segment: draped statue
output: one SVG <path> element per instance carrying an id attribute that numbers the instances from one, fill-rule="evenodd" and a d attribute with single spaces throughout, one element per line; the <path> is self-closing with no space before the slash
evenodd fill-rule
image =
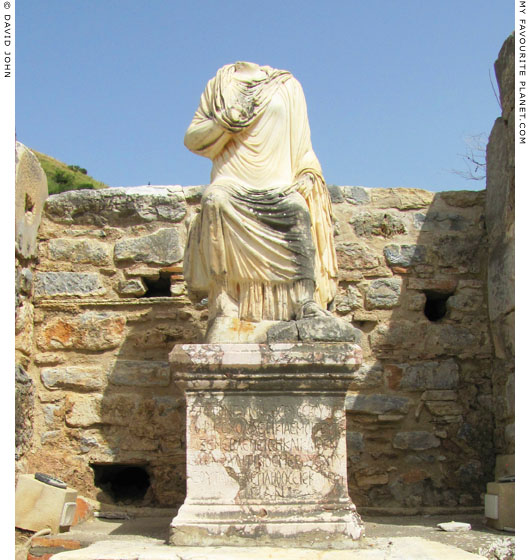
<path id="1" fill-rule="evenodd" d="M 209 327 L 207 337 L 208 342 L 241 340 L 225 332 L 228 324 L 261 323 L 331 315 L 326 309 L 336 293 L 337 262 L 333 241 L 331 203 L 319 162 L 312 149 L 305 98 L 300 84 L 289 72 L 247 62 L 238 62 L 222 67 L 208 83 L 201 97 L 199 106 L 185 135 L 185 145 L 193 152 L 212 160 L 211 183 L 203 193 L 200 211 L 190 225 L 184 261 L 184 273 L 189 291 L 209 298 Z"/>

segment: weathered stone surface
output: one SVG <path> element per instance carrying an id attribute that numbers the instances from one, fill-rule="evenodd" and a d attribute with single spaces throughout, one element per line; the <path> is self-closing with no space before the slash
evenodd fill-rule
<path id="1" fill-rule="evenodd" d="M 346 436 L 347 442 L 347 448 L 349 453 L 356 453 L 364 451 L 364 441 L 363 434 L 359 432 L 348 431 Z"/>
<path id="2" fill-rule="evenodd" d="M 514 136 L 515 116 L 514 112 L 515 100 L 514 74 L 515 60 L 515 38 L 513 33 L 502 46 L 495 68 L 502 106 L 502 115 L 495 122 L 488 141 L 486 157 L 487 165 L 486 207 L 485 218 L 489 241 L 488 254 L 488 308 L 495 355 L 497 359 L 493 361 L 492 382 L 495 422 L 494 436 L 496 452 L 508 455 L 514 451 L 515 433 L 513 421 L 514 397 L 514 386 L 515 323 L 514 319 L 515 305 L 515 260 L 514 256 L 515 246 L 515 149 Z"/>
<path id="3" fill-rule="evenodd" d="M 461 406 L 457 403 L 453 401 L 426 401 L 426 406 L 429 412 L 435 416 L 450 416 L 461 415 L 463 411 Z"/>
<path id="4" fill-rule="evenodd" d="M 96 273 L 58 272 L 38 272 L 35 277 L 35 297 L 86 297 L 99 296 L 105 294 L 106 290 L 101 281 L 100 276 Z"/>
<path id="5" fill-rule="evenodd" d="M 394 266 L 405 267 L 407 268 L 416 264 L 425 262 L 427 251 L 425 246 L 421 245 L 405 245 L 407 244 L 400 245 L 392 244 L 385 247 L 383 252 L 386 260 L 389 266 Z"/>
<path id="6" fill-rule="evenodd" d="M 38 347 L 42 350 L 71 349 L 98 350 L 107 350 L 117 347 L 121 343 L 124 333 L 126 321 L 125 317 L 114 313 L 106 312 L 87 312 L 77 316 L 57 317 L 46 322 L 40 331 L 37 340 Z"/>
<path id="7" fill-rule="evenodd" d="M 509 313 L 515 309 L 515 240 L 513 238 L 497 244 L 494 248 L 490 248 L 488 267 L 488 304 L 490 320 L 494 322 L 504 315 Z"/>
<path id="8" fill-rule="evenodd" d="M 369 237 L 376 236 L 389 238 L 406 233 L 406 228 L 402 219 L 388 212 L 362 212 L 352 217 L 350 221 L 356 234 L 361 237 Z"/>
<path id="9" fill-rule="evenodd" d="M 401 292 L 401 288 L 402 282 L 400 278 L 388 278 L 386 279 L 379 279 L 371 282 L 366 294 L 366 307 L 369 309 L 390 309 L 395 307 L 398 305 Z"/>
<path id="10" fill-rule="evenodd" d="M 120 241 L 115 244 L 114 253 L 114 257 L 116 261 L 128 261 L 148 263 L 162 265 L 171 265 L 181 260 L 183 256 L 183 251 L 177 230 L 173 228 L 161 228 L 156 233 L 136 238 L 131 238 Z"/>
<path id="11" fill-rule="evenodd" d="M 267 330 L 267 341 L 270 345 L 272 343 L 283 342 L 290 342 L 299 340 L 298 334 L 298 330 L 296 321 L 282 321 L 274 324 Z"/>
<path id="12" fill-rule="evenodd" d="M 104 243 L 90 239 L 76 239 L 60 238 L 58 239 L 51 239 L 48 244 L 48 255 L 51 260 L 60 261 L 66 261 L 76 263 L 89 263 L 97 266 L 108 265 L 111 261 L 111 257 L 109 247 Z"/>
<path id="13" fill-rule="evenodd" d="M 99 226 L 110 225 L 123 226 L 124 224 L 152 222 L 156 220 L 163 222 L 179 223 L 185 217 L 187 210 L 182 187 L 178 186 L 145 186 L 127 188 L 121 187 L 96 190 L 88 190 L 70 191 L 50 196 L 45 204 L 45 212 L 49 218 L 56 222 L 64 224 L 83 224 Z"/>
<path id="14" fill-rule="evenodd" d="M 336 312 L 342 315 L 352 312 L 355 309 L 357 309 L 362 306 L 362 296 L 359 290 L 354 285 L 349 285 L 345 290 L 337 295 L 335 299 L 335 308 Z"/>
<path id="15" fill-rule="evenodd" d="M 47 178 L 36 156 L 25 146 L 17 141 L 15 145 L 15 251 L 25 258 L 31 258 L 36 255 L 37 243 L 37 234 L 41 221 L 43 206 L 48 195 Z"/>
<path id="16" fill-rule="evenodd" d="M 296 321 L 299 337 L 302 342 L 308 342 L 312 341 L 319 342 L 346 342 L 359 343 L 361 338 L 361 331 L 345 321 L 332 317 L 316 317 L 303 319 Z"/>
<path id="17" fill-rule="evenodd" d="M 452 310 L 466 312 L 478 310 L 481 306 L 485 304 L 483 294 L 481 291 L 473 289 L 463 289 L 448 298 L 446 303 L 448 310 L 453 311 Z"/>
<path id="18" fill-rule="evenodd" d="M 45 387 L 49 389 L 71 389 L 85 391 L 94 391 L 104 388 L 106 384 L 106 374 L 101 368 L 92 366 L 67 366 L 63 367 L 43 368 L 41 371 L 41 379 Z"/>
<path id="19" fill-rule="evenodd" d="M 466 236 L 462 236 L 454 234 L 441 235 L 433 248 L 433 251 L 439 259 L 439 265 L 445 267 L 452 267 L 457 268 L 463 272 L 479 273 L 482 260 L 485 253 L 484 237 L 481 233 L 469 232 Z"/>
<path id="20" fill-rule="evenodd" d="M 472 226 L 472 221 L 461 214 L 454 212 L 443 212 L 434 210 L 430 210 L 426 213 L 416 213 L 414 216 L 414 226 L 423 232 L 458 231 L 456 232 L 464 231 Z"/>
<path id="21" fill-rule="evenodd" d="M 329 193 L 332 203 L 337 204 L 344 202 L 344 198 L 342 194 L 342 190 L 340 186 L 334 185 L 326 184 L 327 189 Z"/>
<path id="22" fill-rule="evenodd" d="M 147 291 L 147 288 L 143 279 L 133 278 L 119 282 L 117 290 L 118 294 L 127 297 L 136 297 L 144 295 Z"/>
<path id="23" fill-rule="evenodd" d="M 313 548 L 349 548 L 362 533 L 360 518 L 353 511 L 347 488 L 344 394 L 352 373 L 347 365 L 325 366 L 325 357 L 336 345 L 312 343 L 320 364 L 313 363 L 311 373 L 292 374 L 308 362 L 307 354 L 299 357 L 291 351 L 295 345 L 275 344 L 273 348 L 262 344 L 178 345 L 169 356 L 176 378 L 185 383 L 187 405 L 187 498 L 170 527 L 170 542 L 175 545 L 246 544 L 257 546 L 272 543 L 289 547 L 294 534 L 298 542 L 311 542 Z M 206 365 L 222 361 L 225 380 L 224 385 L 213 384 L 207 379 L 218 376 L 217 368 L 206 375 L 204 368 L 190 373 L 189 358 L 194 356 Z M 252 371 L 257 361 L 261 364 L 275 353 L 277 361 L 266 377 Z M 282 373 L 284 390 L 280 392 L 270 381 L 274 371 L 279 373 L 286 368 L 291 372 L 287 377 Z M 299 390 L 320 387 L 318 394 Z M 317 371 L 320 365 L 331 373 L 323 375 Z M 340 375 L 334 382 L 331 371 Z"/>
<path id="24" fill-rule="evenodd" d="M 95 424 L 101 423 L 101 405 L 103 397 L 100 395 L 93 395 L 87 396 L 76 395 L 75 398 L 71 397 L 68 398 L 67 406 L 66 421 L 67 425 L 73 427 L 82 427 L 86 428 Z"/>
<path id="25" fill-rule="evenodd" d="M 427 207 L 433 201 L 434 193 L 418 189 L 404 188 L 393 188 L 389 189 L 375 188 L 370 191 L 372 205 L 377 208 L 394 208 L 402 210 L 421 208 Z"/>
<path id="26" fill-rule="evenodd" d="M 439 362 L 429 362 L 429 361 L 414 365 L 404 365 L 400 366 L 403 372 L 399 387 L 405 390 L 447 389 L 453 389 L 457 388 L 459 379 L 459 372 L 457 363 L 452 359 Z"/>
<path id="27" fill-rule="evenodd" d="M 21 365 L 15 365 L 15 455 L 17 460 L 21 458 L 29 448 L 33 432 L 34 398 L 34 383 Z"/>
<path id="28" fill-rule="evenodd" d="M 460 191 L 448 191 L 440 192 L 439 195 L 445 203 L 451 206 L 461 208 L 470 208 L 476 206 L 481 206 L 484 204 L 485 196 L 485 191 L 468 191 L 462 190 Z"/>
<path id="29" fill-rule="evenodd" d="M 163 386 L 168 386 L 170 381 L 169 362 L 153 361 L 125 360 L 116 360 L 109 377 L 109 381 L 115 385 L 146 387 Z"/>
<path id="30" fill-rule="evenodd" d="M 426 390 L 422 395 L 421 399 L 425 401 L 447 401 L 456 400 L 458 397 L 458 392 L 451 390 Z"/>
<path id="31" fill-rule="evenodd" d="M 29 268 L 22 268 L 16 270 L 15 276 L 16 290 L 21 293 L 27 295 L 31 295 L 33 286 L 33 271 Z"/>
<path id="32" fill-rule="evenodd" d="M 425 431 L 410 431 L 408 432 L 398 432 L 394 437 L 392 443 L 393 447 L 399 449 L 419 451 L 439 447 L 440 445 L 440 441 L 436 436 L 429 432 Z"/>
<path id="33" fill-rule="evenodd" d="M 356 205 L 363 205 L 369 203 L 370 199 L 369 191 L 366 188 L 357 186 L 343 186 L 339 187 L 345 200 L 351 204 Z"/>
<path id="34" fill-rule="evenodd" d="M 339 265 L 339 268 L 348 270 L 371 269 L 378 267 L 380 264 L 380 260 L 378 256 L 366 246 L 353 242 L 342 242 L 336 244 L 337 257 Z"/>
<path id="35" fill-rule="evenodd" d="M 392 413 L 401 413 L 406 414 L 410 407 L 411 401 L 406 397 L 402 397 L 390 395 L 377 394 L 371 395 L 361 395 L 346 395 L 345 408 L 348 412 L 356 414 L 374 414 L 376 415 Z"/>
<path id="36" fill-rule="evenodd" d="M 29 356 L 32 352 L 34 325 L 34 306 L 29 300 L 25 299 L 16 309 L 15 318 L 15 349 L 20 351 Z"/>
<path id="37" fill-rule="evenodd" d="M 383 382 L 383 372 L 384 374 L 383 366 L 379 363 L 364 363 L 359 369 L 354 372 L 353 381 L 350 387 L 350 390 L 364 388 L 372 388 L 380 386 Z"/>

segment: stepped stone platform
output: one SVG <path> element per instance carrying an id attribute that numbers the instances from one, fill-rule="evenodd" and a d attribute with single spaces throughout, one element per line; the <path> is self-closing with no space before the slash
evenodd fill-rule
<path id="1" fill-rule="evenodd" d="M 353 550 L 318 550 L 307 548 L 247 547 L 180 547 L 168 545 L 168 529 L 172 514 L 169 510 L 164 516 L 150 517 L 138 517 L 127 520 L 92 519 L 77 526 L 67 533 L 38 538 L 33 544 L 31 552 L 36 557 L 52 553 L 50 560 L 248 560 L 272 560 L 276 559 L 303 560 L 435 560 L 474 560 L 485 559 L 477 552 L 495 542 L 505 541 L 513 537 L 486 527 L 481 514 L 457 515 L 408 516 L 404 517 L 391 516 L 377 517 L 362 514 L 367 536 L 360 540 L 358 548 Z M 471 523 L 472 530 L 462 533 L 447 533 L 438 529 L 436 524 L 453 519 Z"/>

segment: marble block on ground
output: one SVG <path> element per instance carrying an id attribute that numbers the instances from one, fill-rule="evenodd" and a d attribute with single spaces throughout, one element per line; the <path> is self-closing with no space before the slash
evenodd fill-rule
<path id="1" fill-rule="evenodd" d="M 276 344 L 223 344 L 177 345 L 169 356 L 175 382 L 183 387 L 187 400 L 187 494 L 185 502 L 171 524 L 170 541 L 173 545 L 290 546 L 306 546 L 314 548 L 353 548 L 363 533 L 362 522 L 348 494 L 346 466 L 346 421 L 344 407 L 345 394 L 362 360 L 360 347 L 350 343 L 280 343 Z"/>

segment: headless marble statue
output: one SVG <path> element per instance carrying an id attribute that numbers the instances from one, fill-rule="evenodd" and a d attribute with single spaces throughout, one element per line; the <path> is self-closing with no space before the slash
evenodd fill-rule
<path id="1" fill-rule="evenodd" d="M 315 317 L 332 317 L 326 309 L 336 293 L 337 262 L 333 242 L 331 203 L 319 163 L 312 149 L 305 99 L 300 83 L 288 72 L 246 62 L 238 62 L 221 68 L 207 84 L 198 108 L 185 136 L 185 144 L 192 152 L 212 159 L 211 183 L 203 193 L 201 210 L 191 223 L 184 261 L 184 272 L 189 291 L 199 295 L 208 295 L 209 319 L 206 342 L 262 342 L 267 328 L 274 322 Z"/>

